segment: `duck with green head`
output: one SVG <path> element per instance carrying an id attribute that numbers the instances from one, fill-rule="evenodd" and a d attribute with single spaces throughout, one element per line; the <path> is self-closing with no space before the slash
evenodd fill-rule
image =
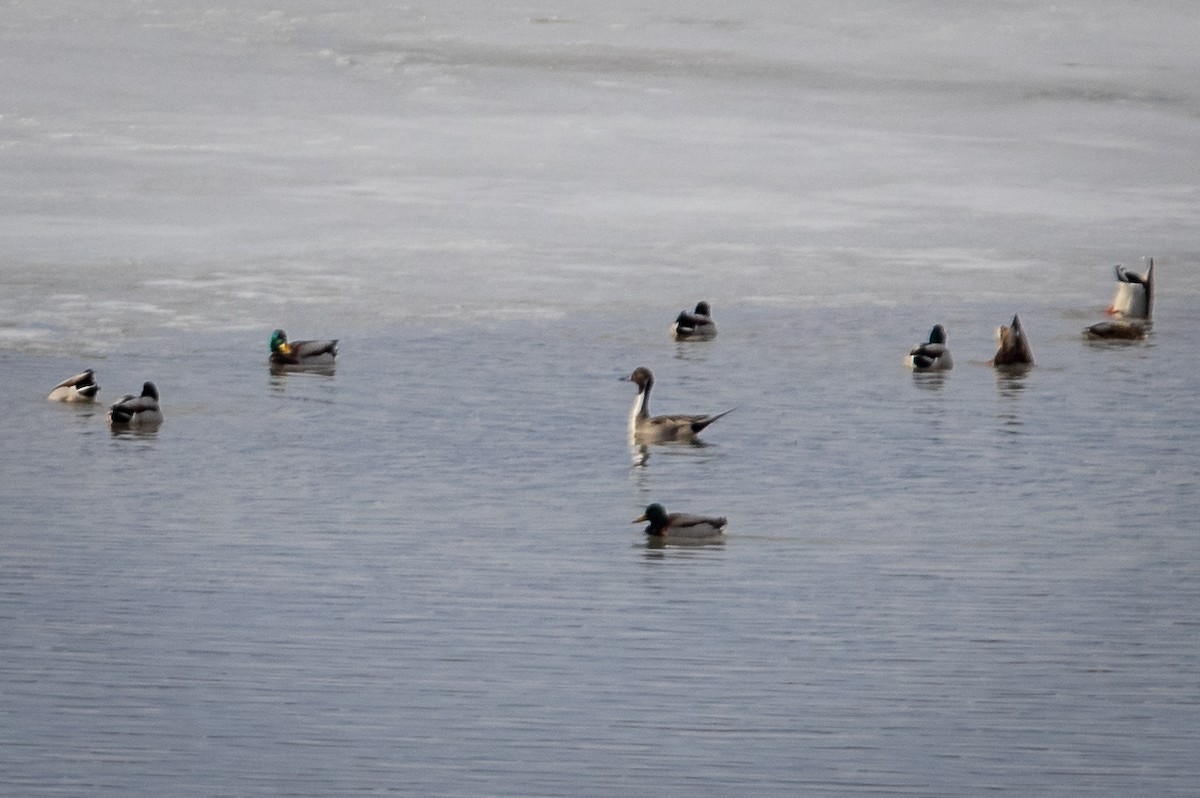
<path id="1" fill-rule="evenodd" d="M 708 540 L 719 539 L 723 537 L 727 522 L 726 517 L 710 517 L 684 513 L 667 513 L 663 505 L 656 503 L 649 504 L 642 515 L 634 519 L 631 523 L 649 522 L 644 532 L 653 539 Z"/>
<path id="2" fill-rule="evenodd" d="M 286 332 L 281 329 L 275 329 L 270 340 L 270 351 L 269 364 L 277 366 L 329 366 L 334 364 L 337 353 L 338 339 L 326 340 L 305 340 L 289 342 Z"/>

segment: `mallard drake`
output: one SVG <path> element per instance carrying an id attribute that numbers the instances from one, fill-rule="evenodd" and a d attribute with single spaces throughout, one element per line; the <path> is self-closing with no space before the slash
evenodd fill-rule
<path id="1" fill-rule="evenodd" d="M 47 398 L 50 401 L 81 403 L 93 403 L 101 387 L 95 382 L 94 370 L 88 369 L 61 382 L 51 391 Z"/>
<path id="2" fill-rule="evenodd" d="M 728 520 L 724 517 L 708 517 L 683 513 L 667 513 L 661 504 L 651 503 L 642 515 L 634 519 L 631 523 L 649 522 L 644 532 L 652 538 L 669 539 L 701 540 L 719 538 L 723 536 Z"/>
<path id="3" fill-rule="evenodd" d="M 916 372 L 941 371 L 949 370 L 953 368 L 952 356 L 946 344 L 947 337 L 944 328 L 941 324 L 936 324 L 932 329 L 929 336 L 928 342 L 919 344 L 913 347 L 905 360 L 906 366 Z"/>
<path id="4" fill-rule="evenodd" d="M 668 415 L 651 417 L 648 408 L 649 396 L 654 383 L 653 373 L 647 368 L 638 366 L 626 380 L 633 382 L 638 386 L 638 394 L 634 401 L 629 417 L 629 430 L 631 439 L 636 443 L 694 442 L 698 433 L 717 420 L 733 410 L 732 409 L 716 415 Z"/>
<path id="5" fill-rule="evenodd" d="M 334 363 L 337 353 L 338 339 L 328 340 L 306 340 L 289 342 L 283 329 L 275 329 L 270 340 L 270 353 L 269 362 L 274 365 L 299 365 L 328 366 Z"/>
<path id="6" fill-rule="evenodd" d="M 1122 318 L 1151 319 L 1154 285 L 1154 269 L 1153 258 L 1147 257 L 1142 259 L 1147 265 L 1146 273 L 1140 274 L 1126 269 L 1119 264 L 1114 267 L 1118 283 L 1115 295 L 1106 313 Z"/>
<path id="7" fill-rule="evenodd" d="M 717 333 L 717 328 L 712 318 L 709 304 L 705 301 L 700 301 L 693 312 L 685 310 L 680 312 L 671 328 L 672 335 L 676 341 L 689 340 L 706 340 L 715 337 Z"/>
<path id="8" fill-rule="evenodd" d="M 151 427 L 159 425 L 163 422 L 163 415 L 159 406 L 159 393 L 154 382 L 146 381 L 140 396 L 127 395 L 111 406 L 107 419 L 110 427 Z"/>
<path id="9" fill-rule="evenodd" d="M 1084 329 L 1083 334 L 1088 340 L 1143 340 L 1146 336 L 1146 328 L 1144 324 L 1124 321 L 1109 321 L 1096 324 Z"/>
<path id="10" fill-rule="evenodd" d="M 997 367 L 1025 365 L 1032 365 L 1034 361 L 1029 343 L 1018 315 L 1015 314 L 1012 319 L 1011 326 L 1000 326 L 997 330 L 997 336 L 998 348 L 990 364 Z"/>

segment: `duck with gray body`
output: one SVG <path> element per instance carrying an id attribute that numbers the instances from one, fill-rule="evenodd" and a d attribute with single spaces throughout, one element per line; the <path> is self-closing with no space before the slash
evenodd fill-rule
<path id="1" fill-rule="evenodd" d="M 50 401 L 77 403 L 93 403 L 101 387 L 95 382 L 94 370 L 88 369 L 84 372 L 75 375 L 58 384 L 50 393 L 47 398 Z"/>
<path id="2" fill-rule="evenodd" d="M 648 506 L 642 515 L 634 519 L 631 523 L 649 522 L 644 532 L 652 538 L 661 539 L 701 540 L 722 538 L 728 521 L 725 517 L 713 517 L 682 513 L 667 513 L 662 504 L 654 503 Z"/>
<path id="3" fill-rule="evenodd" d="M 941 324 L 936 324 L 932 329 L 927 342 L 919 344 L 912 348 L 905 361 L 907 366 L 915 372 L 944 371 L 954 368 L 950 351 L 947 345 L 947 338 L 944 328 Z"/>
<path id="4" fill-rule="evenodd" d="M 629 431 L 632 442 L 640 444 L 651 443 L 696 442 L 698 433 L 734 409 L 714 415 L 675 415 L 651 416 L 649 412 L 649 396 L 654 384 L 653 374 L 647 367 L 637 367 L 626 380 L 639 386 L 629 417 Z"/>
<path id="5" fill-rule="evenodd" d="M 285 330 L 275 329 L 271 335 L 269 363 L 276 366 L 329 366 L 334 364 L 337 353 L 338 339 L 289 341 Z"/>
<path id="6" fill-rule="evenodd" d="M 707 340 L 716 336 L 717 328 L 712 318 L 709 304 L 705 301 L 701 301 L 696 305 L 695 310 L 691 312 L 684 310 L 677 317 L 671 328 L 672 335 L 676 341 L 691 340 Z"/>
<path id="7" fill-rule="evenodd" d="M 146 381 L 140 396 L 127 395 L 111 406 L 107 419 L 109 426 L 116 428 L 135 427 L 146 428 L 160 425 L 164 418 L 159 405 L 159 392 L 154 382 Z"/>

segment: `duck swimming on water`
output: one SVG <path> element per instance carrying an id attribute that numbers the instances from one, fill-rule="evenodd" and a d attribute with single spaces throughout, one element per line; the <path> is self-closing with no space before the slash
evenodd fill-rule
<path id="1" fill-rule="evenodd" d="M 917 345 L 910 350 L 905 362 L 908 368 L 916 372 L 945 371 L 953 368 L 953 361 L 946 342 L 947 338 L 944 327 L 940 324 L 936 324 L 931 330 L 928 341 Z"/>
<path id="2" fill-rule="evenodd" d="M 645 512 L 630 523 L 649 522 L 644 532 L 652 538 L 665 539 L 697 540 L 718 539 L 723 537 L 727 522 L 726 517 L 711 517 L 682 513 L 667 513 L 662 504 L 654 503 L 646 507 Z"/>
<path id="3" fill-rule="evenodd" d="M 732 409 L 715 415 L 676 415 L 650 416 L 648 403 L 650 393 L 654 383 L 654 376 L 648 368 L 638 366 L 626 380 L 633 382 L 638 386 L 638 392 L 629 415 L 629 430 L 631 439 L 638 444 L 652 443 L 695 442 L 697 434 L 717 420 L 732 411 Z"/>
<path id="4" fill-rule="evenodd" d="M 693 340 L 707 340 L 717 336 L 717 328 L 712 318 L 709 303 L 705 301 L 700 301 L 692 312 L 685 310 L 680 313 L 671 327 L 672 335 L 676 341 Z"/>
<path id="5" fill-rule="evenodd" d="M 269 364 L 279 366 L 293 365 L 298 366 L 329 366 L 334 364 L 337 353 L 338 339 L 326 340 L 305 340 L 289 342 L 285 331 L 277 328 L 271 335 Z"/>
<path id="6" fill-rule="evenodd" d="M 155 383 L 148 381 L 144 383 L 142 392 L 139 397 L 127 395 L 111 406 L 107 419 L 109 426 L 115 428 L 139 427 L 144 428 L 158 427 L 163 421 L 163 415 L 159 406 L 159 394 Z"/>

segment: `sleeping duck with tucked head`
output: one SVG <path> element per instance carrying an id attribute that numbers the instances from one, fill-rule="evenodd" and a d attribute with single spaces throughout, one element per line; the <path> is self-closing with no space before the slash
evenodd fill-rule
<path id="1" fill-rule="evenodd" d="M 953 361 L 947 345 L 947 338 L 944 328 L 941 324 L 936 324 L 931 330 L 928 341 L 917 345 L 912 348 L 905 360 L 906 366 L 916 372 L 922 372 L 945 371 L 953 368 Z"/>
<path id="2" fill-rule="evenodd" d="M 683 513 L 667 513 L 663 505 L 656 502 L 646 507 L 645 512 L 630 523 L 649 522 L 644 532 L 652 539 L 661 540 L 706 541 L 723 539 L 728 520 L 724 517 L 712 517 Z"/>
<path id="3" fill-rule="evenodd" d="M 654 384 L 654 376 L 647 367 L 638 367 L 624 380 L 636 383 L 638 390 L 629 417 L 629 431 L 631 440 L 637 444 L 660 443 L 695 443 L 699 432 L 734 409 L 713 415 L 687 415 L 683 414 L 656 416 L 651 416 L 649 410 L 649 396 Z"/>
<path id="4" fill-rule="evenodd" d="M 93 403 L 100 388 L 94 377 L 94 370 L 89 369 L 71 377 L 58 384 L 46 398 L 50 401 L 77 403 Z"/>
<path id="5" fill-rule="evenodd" d="M 159 394 L 155 383 L 148 381 L 144 383 L 141 395 L 137 397 L 127 395 L 111 406 L 107 419 L 108 425 L 114 429 L 129 428 L 149 429 L 162 425 L 163 415 L 159 406 Z"/>
<path id="6" fill-rule="evenodd" d="M 671 328 L 672 337 L 677 341 L 692 340 L 707 340 L 716 336 L 717 328 L 712 318 L 709 303 L 705 301 L 699 301 L 692 312 L 685 310 L 680 312 Z"/>
<path id="7" fill-rule="evenodd" d="M 270 350 L 269 363 L 274 366 L 330 366 L 334 364 L 337 353 L 338 339 L 289 341 L 285 330 L 275 329 L 270 339 Z"/>

